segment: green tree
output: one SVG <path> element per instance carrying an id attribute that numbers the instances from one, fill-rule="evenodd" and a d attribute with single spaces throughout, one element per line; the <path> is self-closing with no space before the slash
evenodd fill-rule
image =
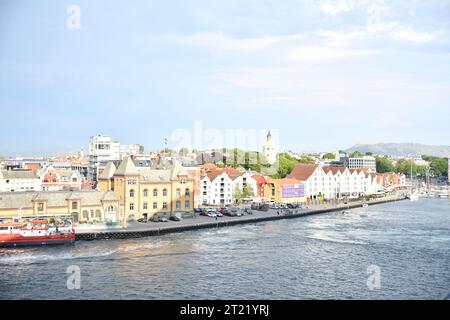
<path id="1" fill-rule="evenodd" d="M 328 159 L 331 160 L 335 159 L 335 154 L 331 153 L 327 153 L 325 154 L 324 154 L 322 158 L 324 159 Z"/>
<path id="2" fill-rule="evenodd" d="M 411 177 L 411 165 L 412 167 L 413 176 L 418 175 L 423 175 L 427 172 L 427 167 L 425 166 L 420 166 L 416 165 L 414 161 L 407 159 L 400 159 L 397 163 L 396 167 L 396 171 L 399 173 L 405 174 L 406 176 Z"/>
<path id="3" fill-rule="evenodd" d="M 442 158 L 431 156 L 422 156 L 422 159 L 426 161 L 430 162 L 430 173 L 435 176 L 443 176 L 448 175 L 448 159 L 446 158 Z"/>
<path id="4" fill-rule="evenodd" d="M 353 152 L 348 156 L 353 157 L 361 157 L 365 155 L 359 151 L 355 151 Z"/>
<path id="5" fill-rule="evenodd" d="M 179 154 L 182 156 L 186 156 L 189 152 L 190 151 L 186 148 L 182 148 L 179 150 Z"/>
<path id="6" fill-rule="evenodd" d="M 376 171 L 379 173 L 393 172 L 397 169 L 395 167 L 388 158 L 387 156 L 383 157 L 375 157 L 376 159 Z"/>
<path id="7" fill-rule="evenodd" d="M 294 158 L 286 153 L 281 153 L 278 157 L 278 167 L 277 172 L 273 175 L 270 177 L 277 179 L 281 178 L 285 178 L 292 170 L 297 163 L 311 163 L 309 162 L 314 160 L 308 157 L 304 157 L 300 160 L 298 160 Z"/>

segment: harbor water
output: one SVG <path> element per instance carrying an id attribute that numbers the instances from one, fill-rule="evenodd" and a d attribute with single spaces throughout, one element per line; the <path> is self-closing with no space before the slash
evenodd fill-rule
<path id="1" fill-rule="evenodd" d="M 5 299 L 440 299 L 450 292 L 450 201 L 446 199 L 421 199 L 417 201 L 402 201 L 349 210 L 299 218 L 215 229 L 199 230 L 146 238 L 123 240 L 78 241 L 74 244 L 61 246 L 0 249 L 0 298 Z M 79 289 L 67 285 L 73 275 L 72 270 L 79 270 Z"/>

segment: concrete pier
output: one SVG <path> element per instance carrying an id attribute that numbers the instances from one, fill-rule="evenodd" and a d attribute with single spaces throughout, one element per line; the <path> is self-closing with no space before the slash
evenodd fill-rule
<path id="1" fill-rule="evenodd" d="M 293 214 L 285 214 L 286 210 L 278 210 L 280 214 L 278 214 L 276 209 L 271 209 L 267 212 L 254 210 L 252 215 L 247 215 L 239 217 L 230 217 L 226 216 L 218 218 L 199 216 L 179 221 L 138 223 L 134 223 L 126 228 L 117 228 L 93 230 L 76 230 L 76 240 L 91 240 L 120 239 L 135 238 L 161 235 L 199 229 L 226 227 L 241 224 L 246 224 L 285 219 L 289 219 L 318 214 L 356 208 L 362 207 L 364 202 L 371 206 L 378 204 L 396 201 L 405 200 L 405 197 L 385 197 L 387 198 L 378 199 L 365 202 L 361 201 L 355 201 L 332 205 L 312 205 L 307 208 L 301 209 L 289 209 Z"/>

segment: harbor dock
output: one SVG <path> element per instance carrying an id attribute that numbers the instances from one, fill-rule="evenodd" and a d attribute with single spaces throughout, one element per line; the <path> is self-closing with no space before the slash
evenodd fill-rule
<path id="1" fill-rule="evenodd" d="M 347 203 L 310 205 L 300 209 L 295 209 L 283 210 L 271 209 L 264 211 L 253 210 L 253 214 L 237 217 L 233 217 L 225 216 L 216 218 L 200 216 L 184 219 L 180 221 L 137 223 L 130 223 L 126 228 L 94 229 L 76 229 L 76 240 L 95 240 L 136 238 L 152 236 L 158 236 L 171 233 L 211 228 L 218 228 L 242 224 L 247 224 L 285 219 L 289 219 L 351 209 L 362 207 L 365 203 L 370 206 L 390 202 L 405 200 L 405 197 L 392 196 L 380 199 L 375 199 L 368 201 L 350 201 Z"/>

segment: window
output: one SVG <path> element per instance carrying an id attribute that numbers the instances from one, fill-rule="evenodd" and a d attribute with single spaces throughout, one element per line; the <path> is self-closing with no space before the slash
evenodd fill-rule
<path id="1" fill-rule="evenodd" d="M 131 189 L 129 193 L 130 197 L 134 197 L 134 189 Z"/>
<path id="2" fill-rule="evenodd" d="M 146 210 L 147 210 L 148 206 L 148 204 L 149 203 L 145 202 L 143 204 L 143 209 Z"/>
<path id="3" fill-rule="evenodd" d="M 163 190 L 163 197 L 166 197 L 167 195 L 167 190 L 165 187 Z"/>
<path id="4" fill-rule="evenodd" d="M 167 202 L 163 202 L 163 209 L 167 209 Z"/>
<path id="5" fill-rule="evenodd" d="M 158 196 L 158 190 L 157 189 L 153 189 L 153 196 Z"/>
<path id="6" fill-rule="evenodd" d="M 181 196 L 181 191 L 178 187 L 176 190 L 176 196 L 179 197 Z"/>
<path id="7" fill-rule="evenodd" d="M 72 210 L 77 210 L 78 207 L 78 203 L 76 202 L 72 202 Z"/>
<path id="8" fill-rule="evenodd" d="M 96 210 L 95 213 L 95 218 L 97 218 L 97 219 L 101 220 L 101 211 L 100 210 Z"/>
<path id="9" fill-rule="evenodd" d="M 190 196 L 190 190 L 189 189 L 185 189 L 185 196 Z"/>
<path id="10" fill-rule="evenodd" d="M 44 204 L 42 203 L 38 203 L 38 206 L 37 211 L 42 212 L 44 209 Z"/>
<path id="11" fill-rule="evenodd" d="M 88 220 L 89 216 L 89 212 L 86 210 L 84 210 L 83 213 L 83 218 L 84 220 Z"/>
<path id="12" fill-rule="evenodd" d="M 134 210 L 134 203 L 130 203 L 129 208 L 130 210 Z"/>
<path id="13" fill-rule="evenodd" d="M 153 202 L 153 209 L 157 209 L 157 202 Z"/>
<path id="14" fill-rule="evenodd" d="M 190 200 L 185 200 L 185 208 L 188 209 L 190 208 Z"/>
<path id="15" fill-rule="evenodd" d="M 181 201 L 177 200 L 179 201 L 176 201 L 176 209 L 181 209 Z"/>
<path id="16" fill-rule="evenodd" d="M 147 197 L 148 195 L 148 189 L 144 189 L 144 197 Z"/>

